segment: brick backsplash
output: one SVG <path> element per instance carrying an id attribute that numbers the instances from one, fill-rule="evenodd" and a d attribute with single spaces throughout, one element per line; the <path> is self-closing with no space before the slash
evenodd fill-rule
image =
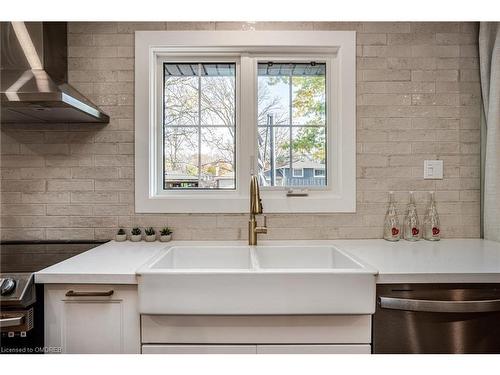
<path id="1" fill-rule="evenodd" d="M 164 23 L 70 22 L 69 27 L 69 81 L 111 116 L 110 125 L 38 125 L 22 124 L 1 126 L 1 239 L 111 239 L 118 227 L 147 226 L 172 226 L 177 239 L 244 239 L 247 235 L 247 215 L 203 214 L 134 215 L 134 107 L 134 30 L 357 30 L 357 213 L 347 214 L 270 214 L 268 222 L 269 234 L 262 238 L 280 239 L 381 238 L 388 190 L 395 190 L 401 213 L 406 202 L 408 190 L 416 190 L 419 213 L 424 214 L 426 191 L 435 189 L 444 237 L 480 237 L 480 95 L 476 23 L 449 22 L 427 23 L 399 22 L 377 23 L 355 22 L 284 22 L 241 23 L 233 22 Z M 435 181 L 422 179 L 424 159 L 444 159 L 444 180 Z"/>

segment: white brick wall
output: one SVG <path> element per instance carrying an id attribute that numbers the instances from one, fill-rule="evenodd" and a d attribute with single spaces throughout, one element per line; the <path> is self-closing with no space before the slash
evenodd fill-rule
<path id="1" fill-rule="evenodd" d="M 247 215 L 134 215 L 133 199 L 134 131 L 133 115 L 134 81 L 133 31 L 139 30 L 357 30 L 357 66 L 358 72 L 357 143 L 358 210 L 356 214 L 312 214 L 269 215 L 269 239 L 381 238 L 388 190 L 395 190 L 401 211 L 406 203 L 408 190 L 417 190 L 419 213 L 424 214 L 426 190 L 436 190 L 444 237 L 478 237 L 480 221 L 479 166 L 479 137 L 480 97 L 477 49 L 477 23 L 413 23 L 267 22 L 252 24 L 224 22 L 171 23 L 69 23 L 69 81 L 112 117 L 108 126 L 76 125 L 2 125 L 1 166 L 2 239 L 111 239 L 118 227 L 172 225 L 177 239 L 244 239 L 247 234 Z M 423 160 L 438 158 L 445 160 L 444 181 L 422 180 Z"/>

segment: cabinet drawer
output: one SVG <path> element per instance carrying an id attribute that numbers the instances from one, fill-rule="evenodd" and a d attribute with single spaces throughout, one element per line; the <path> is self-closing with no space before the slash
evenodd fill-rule
<path id="1" fill-rule="evenodd" d="M 256 354 L 256 345 L 142 345 L 142 354 Z"/>
<path id="2" fill-rule="evenodd" d="M 339 345 L 257 345 L 257 354 L 371 354 L 371 345 L 343 345 L 337 344 Z"/>
<path id="3" fill-rule="evenodd" d="M 142 315 L 142 344 L 282 344 L 371 344 L 371 315 L 324 315 L 258 316 L 254 315 L 242 316 L 226 316 L 162 315 Z"/>
<path id="4" fill-rule="evenodd" d="M 277 345 L 158 345 L 150 344 L 142 346 L 142 354 L 371 354 L 371 345 Z"/>

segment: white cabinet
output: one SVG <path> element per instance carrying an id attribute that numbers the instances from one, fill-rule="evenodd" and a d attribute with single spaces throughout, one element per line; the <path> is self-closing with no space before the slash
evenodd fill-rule
<path id="1" fill-rule="evenodd" d="M 369 344 L 365 345 L 360 344 L 346 345 L 336 344 L 338 345 L 193 345 L 161 345 L 150 344 L 142 346 L 142 353 L 145 354 L 371 354 L 371 347 Z"/>
<path id="2" fill-rule="evenodd" d="M 45 346 L 60 348 L 62 353 L 140 353 L 140 319 L 137 306 L 137 287 L 133 285 L 49 284 L 45 286 Z"/>
<path id="3" fill-rule="evenodd" d="M 260 354 L 371 354 L 371 315 L 308 315 L 282 316 L 242 315 L 236 316 L 196 315 L 141 315 L 142 353 L 147 354 L 161 353 L 166 354 L 199 354 L 208 353 L 231 354 L 255 353 Z"/>
<path id="4" fill-rule="evenodd" d="M 256 354 L 257 349 L 255 345 L 142 345 L 142 354 Z"/>
<path id="5" fill-rule="evenodd" d="M 138 307 L 137 285 L 65 284 L 45 284 L 45 346 L 59 349 L 63 353 L 100 353 L 189 354 L 346 354 L 362 353 L 369 354 L 371 350 L 371 319 L 370 315 L 302 316 L 196 316 L 174 315 L 142 315 L 142 325 Z"/>
<path id="6" fill-rule="evenodd" d="M 287 316 L 279 315 L 202 315 L 142 315 L 142 344 L 219 344 L 223 345 L 232 344 L 327 344 L 371 344 L 371 315 L 291 315 Z"/>
<path id="7" fill-rule="evenodd" d="M 363 345 L 364 344 L 342 345 L 338 344 L 336 345 L 257 345 L 257 354 L 371 354 L 371 345 L 367 344 Z"/>

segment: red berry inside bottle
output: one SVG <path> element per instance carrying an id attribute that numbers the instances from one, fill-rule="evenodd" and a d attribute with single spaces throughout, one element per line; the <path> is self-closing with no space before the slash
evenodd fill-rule
<path id="1" fill-rule="evenodd" d="M 397 228 L 392 228 L 392 234 L 393 236 L 397 236 L 399 233 L 399 229 Z"/>
<path id="2" fill-rule="evenodd" d="M 440 233 L 440 229 L 436 227 L 433 227 L 432 229 L 432 233 L 435 237 L 436 236 Z"/>
<path id="3" fill-rule="evenodd" d="M 417 236 L 419 232 L 419 229 L 414 227 L 412 229 L 412 234 L 413 236 Z"/>

